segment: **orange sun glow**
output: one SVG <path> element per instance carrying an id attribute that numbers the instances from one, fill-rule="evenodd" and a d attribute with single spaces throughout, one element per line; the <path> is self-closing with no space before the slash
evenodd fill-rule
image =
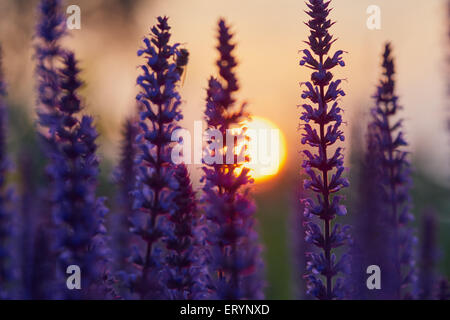
<path id="1" fill-rule="evenodd" d="M 252 116 L 251 120 L 243 125 L 247 128 L 247 134 L 250 138 L 248 154 L 250 157 L 250 162 L 245 164 L 244 166 L 250 169 L 250 174 L 255 181 L 257 183 L 266 181 L 276 176 L 285 163 L 287 154 L 287 144 L 283 133 L 279 127 L 268 119 L 256 116 Z"/>

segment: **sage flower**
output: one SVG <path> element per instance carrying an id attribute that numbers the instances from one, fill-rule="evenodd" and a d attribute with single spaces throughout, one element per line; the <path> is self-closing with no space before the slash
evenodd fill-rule
<path id="1" fill-rule="evenodd" d="M 337 66 L 345 66 L 342 58 L 343 50 L 338 50 L 334 53 L 329 54 L 332 45 L 335 41 L 329 32 L 329 28 L 334 24 L 328 17 L 331 10 L 329 6 L 331 1 L 315 0 L 308 0 L 307 5 L 310 10 L 306 12 L 311 18 L 306 24 L 310 29 L 310 35 L 306 43 L 311 48 L 302 51 L 303 55 L 299 65 L 312 69 L 311 80 L 303 84 L 306 86 L 301 98 L 307 101 L 302 105 L 302 144 L 310 147 L 315 153 L 308 149 L 303 151 L 307 158 L 302 165 L 309 177 L 304 183 L 304 188 L 313 191 L 316 195 L 315 200 L 311 198 L 304 199 L 305 211 L 305 217 L 311 220 L 306 225 L 306 241 L 319 249 L 318 251 L 307 252 L 307 269 L 308 293 L 316 298 L 329 300 L 343 298 L 345 294 L 344 282 L 339 273 L 349 273 L 349 259 L 348 254 L 338 258 L 333 250 L 347 244 L 349 240 L 349 227 L 333 222 L 337 216 L 347 215 L 347 209 L 341 204 L 342 196 L 335 194 L 350 184 L 344 175 L 342 147 L 338 146 L 332 149 L 338 141 L 344 141 L 344 135 L 341 128 L 342 122 L 342 110 L 338 105 L 338 97 L 346 95 L 340 87 L 341 80 L 334 80 L 331 70 Z M 319 218 L 322 222 L 322 227 L 314 221 L 313 217 Z"/>
<path id="2" fill-rule="evenodd" d="M 158 17 L 156 26 L 152 27 L 150 36 L 143 39 L 144 47 L 138 51 L 138 56 L 145 57 L 145 64 L 141 65 L 142 74 L 136 79 L 141 91 L 137 96 L 137 100 L 144 110 L 140 114 L 140 125 L 142 133 L 137 136 L 138 155 L 136 164 L 138 169 L 136 186 L 133 192 L 135 212 L 131 220 L 132 230 L 141 240 L 142 246 L 135 246 L 132 257 L 132 261 L 137 268 L 134 289 L 142 299 L 160 299 L 167 298 L 162 280 L 162 274 L 165 263 L 163 239 L 170 231 L 168 215 L 176 209 L 173 199 L 175 195 L 173 191 L 177 185 L 173 170 L 173 164 L 171 160 L 171 149 L 173 144 L 171 137 L 174 130 L 178 128 L 176 122 L 182 119 L 180 108 L 181 100 L 177 86 L 180 80 L 178 57 L 180 53 L 179 44 L 170 44 L 171 35 L 167 17 Z"/>
<path id="3" fill-rule="evenodd" d="M 259 244 L 254 214 L 255 206 L 250 196 L 248 187 L 253 181 L 249 174 L 249 169 L 245 167 L 244 163 L 235 161 L 231 164 L 227 164 L 224 150 L 219 150 L 221 159 L 220 163 L 205 164 L 203 168 L 204 172 L 204 194 L 203 199 L 205 207 L 208 230 L 207 239 L 209 246 L 209 256 L 207 261 L 213 290 L 212 298 L 221 299 L 262 299 L 264 283 L 262 276 L 261 246 Z M 219 22 L 218 49 L 220 57 L 217 63 L 219 70 L 220 78 L 210 78 L 207 93 L 207 101 L 205 115 L 206 121 L 209 129 L 219 130 L 224 138 L 228 129 L 239 128 L 240 123 L 249 118 L 245 110 L 245 104 L 235 108 L 236 101 L 234 96 L 239 88 L 237 79 L 234 72 L 237 63 L 233 55 L 235 45 L 232 41 L 232 35 L 223 18 Z M 212 156 L 215 151 L 207 147 L 206 152 Z M 233 158 L 238 158 L 236 153 Z"/>
<path id="4" fill-rule="evenodd" d="M 63 66 L 59 73 L 61 95 L 58 107 L 61 119 L 56 129 L 55 141 L 58 149 L 53 155 L 53 160 L 50 170 L 56 186 L 55 191 L 55 204 L 57 223 L 57 230 L 60 248 L 60 262 L 64 275 L 68 265 L 78 265 L 82 271 L 82 283 L 85 290 L 66 290 L 66 298 L 97 298 L 103 288 L 103 280 L 106 270 L 106 246 L 104 236 L 106 231 L 103 223 L 107 210 L 103 203 L 105 199 L 96 197 L 96 190 L 99 162 L 96 153 L 97 149 L 96 140 L 98 135 L 93 123 L 93 118 L 85 115 L 80 116 L 82 106 L 78 91 L 82 84 L 78 76 L 80 71 L 73 52 L 65 52 Z"/>

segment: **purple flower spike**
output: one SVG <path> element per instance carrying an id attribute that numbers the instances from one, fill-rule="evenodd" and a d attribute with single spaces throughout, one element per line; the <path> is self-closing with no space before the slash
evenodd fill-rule
<path id="1" fill-rule="evenodd" d="M 165 285 L 163 281 L 162 273 L 165 262 L 163 241 L 166 235 L 171 233 L 168 215 L 177 209 L 173 201 L 177 181 L 174 176 L 171 155 L 172 144 L 171 137 L 174 130 L 178 128 L 176 122 L 182 118 L 180 110 L 181 99 L 177 87 L 180 80 L 179 56 L 187 52 L 178 48 L 179 44 L 169 44 L 171 35 L 167 17 L 158 17 L 158 24 L 152 28 L 150 37 L 144 39 L 144 46 L 137 54 L 145 58 L 146 63 L 141 66 L 142 73 L 136 81 L 142 90 L 136 97 L 142 108 L 140 125 L 143 132 L 137 136 L 137 144 L 139 151 L 137 162 L 138 168 L 136 188 L 133 193 L 135 213 L 132 218 L 132 230 L 142 241 L 142 246 L 136 246 L 132 260 L 137 268 L 137 277 L 134 283 L 134 289 L 142 299 L 160 299 L 167 298 Z"/>
<path id="2" fill-rule="evenodd" d="M 13 278 L 12 253 L 12 215 L 10 211 L 9 205 L 11 198 L 11 193 L 8 189 L 6 183 L 6 175 L 8 170 L 9 162 L 7 158 L 6 142 L 7 128 L 7 111 L 5 103 L 6 89 L 3 76 L 2 53 L 1 46 L 0 48 L 0 299 L 5 299 L 12 298 L 12 294 L 10 289 L 10 285 Z"/>
<path id="3" fill-rule="evenodd" d="M 95 197 L 98 171 L 98 159 L 96 155 L 97 146 L 95 142 L 98 135 L 93 124 L 93 119 L 88 116 L 79 117 L 79 113 L 82 109 L 81 102 L 77 92 L 83 83 L 78 79 L 79 70 L 73 53 L 67 52 L 64 56 L 63 67 L 59 72 L 61 96 L 58 110 L 61 120 L 56 128 L 55 140 L 57 148 L 52 156 L 52 163 L 50 171 L 55 182 L 55 205 L 60 243 L 60 264 L 64 275 L 69 265 L 78 265 L 82 271 L 82 282 L 83 290 L 65 290 L 65 296 L 70 299 L 77 298 L 103 298 L 105 289 L 103 281 L 106 261 L 105 241 L 103 236 L 105 232 L 103 221 L 107 211 L 103 203 L 105 199 Z"/>
<path id="4" fill-rule="evenodd" d="M 223 299 L 260 299 L 264 297 L 263 290 L 264 284 L 262 273 L 261 247 L 258 243 L 258 236 L 255 230 L 254 205 L 246 188 L 252 181 L 247 168 L 242 167 L 242 163 L 226 164 L 226 158 L 225 151 L 221 150 L 223 158 L 221 164 L 215 163 L 204 166 L 204 199 L 208 229 L 207 241 L 210 249 L 208 261 L 213 294 L 212 298 Z M 234 73 L 237 63 L 232 53 L 235 46 L 232 42 L 232 35 L 224 20 L 219 20 L 219 43 L 218 48 L 220 56 L 217 65 L 219 69 L 220 79 L 210 78 L 207 93 L 207 102 L 205 116 L 209 129 L 219 130 L 225 138 L 227 129 L 238 127 L 248 116 L 244 109 L 244 103 L 236 111 L 234 94 L 238 91 L 238 83 Z M 212 150 L 206 148 L 210 155 Z"/>
<path id="5" fill-rule="evenodd" d="M 329 51 L 334 40 L 327 30 L 335 23 L 328 19 L 330 1 L 316 0 L 309 0 L 307 13 L 311 18 L 306 24 L 310 29 L 310 35 L 307 42 L 311 50 L 305 49 L 300 64 L 313 70 L 310 82 L 306 82 L 302 97 L 307 102 L 302 105 L 303 111 L 300 119 L 304 121 L 302 144 L 307 145 L 317 150 L 316 155 L 305 149 L 306 159 L 302 165 L 309 177 L 304 184 L 305 189 L 309 189 L 317 194 L 316 199 L 304 199 L 305 210 L 304 214 L 309 220 L 305 227 L 306 233 L 306 241 L 319 249 L 319 252 L 306 252 L 307 262 L 307 269 L 308 293 L 317 298 L 326 300 L 343 298 L 345 294 L 342 278 L 338 277 L 338 273 L 348 273 L 349 258 L 346 254 L 339 259 L 333 254 L 333 249 L 346 245 L 349 241 L 349 226 L 331 225 L 336 216 L 341 216 L 347 213 L 346 208 L 340 204 L 342 197 L 334 193 L 349 185 L 348 180 L 342 176 L 344 170 L 342 148 L 330 148 L 338 141 L 344 141 L 344 135 L 340 128 L 342 121 L 341 110 L 337 102 L 338 98 L 346 94 L 339 87 L 341 80 L 333 80 L 333 75 L 330 70 L 337 66 L 345 66 L 342 57 L 343 51 L 339 50 L 329 56 Z M 323 221 L 323 228 L 314 221 L 313 216 Z"/>
<path id="6" fill-rule="evenodd" d="M 392 263 L 384 272 L 386 279 L 390 279 L 385 290 L 394 299 L 399 299 L 403 297 L 411 297 L 412 293 L 407 287 L 412 287 L 416 279 L 414 268 L 414 247 L 417 241 L 409 224 L 413 219 L 411 212 L 410 185 L 411 185 L 410 166 L 407 157 L 407 152 L 403 150 L 407 144 L 403 137 L 402 126 L 402 120 L 394 120 L 401 108 L 398 104 L 398 98 L 395 94 L 394 63 L 391 53 L 391 46 L 387 42 L 383 56 L 383 75 L 374 97 L 376 104 L 372 111 L 372 121 L 370 129 L 374 136 L 377 151 L 378 173 L 377 182 L 378 180 L 381 200 L 380 214 L 383 220 L 385 243 L 390 243 L 386 247 L 386 258 Z"/>

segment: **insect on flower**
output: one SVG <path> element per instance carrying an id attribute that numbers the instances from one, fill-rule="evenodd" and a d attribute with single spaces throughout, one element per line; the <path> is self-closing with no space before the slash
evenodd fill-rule
<path id="1" fill-rule="evenodd" d="M 189 52 L 186 48 L 181 48 L 177 54 L 176 63 L 176 69 L 180 76 L 181 80 L 181 85 L 185 85 L 184 84 L 186 78 L 187 70 L 187 66 L 189 59 Z"/>

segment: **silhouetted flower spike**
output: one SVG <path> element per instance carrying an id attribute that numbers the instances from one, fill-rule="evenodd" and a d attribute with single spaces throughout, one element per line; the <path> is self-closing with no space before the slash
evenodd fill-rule
<path id="1" fill-rule="evenodd" d="M 59 83 L 58 68 L 63 49 L 60 46 L 60 40 L 66 33 L 66 22 L 60 0 L 41 0 L 39 6 L 39 21 L 36 32 L 35 57 L 37 61 L 36 73 L 38 77 L 38 107 L 39 123 L 45 128 L 49 130 L 50 135 L 53 135 L 59 119 L 59 113 L 57 109 L 59 93 Z"/>
<path id="2" fill-rule="evenodd" d="M 261 247 L 258 243 L 258 236 L 255 230 L 254 205 L 246 188 L 252 181 L 247 168 L 242 167 L 243 163 L 226 164 L 225 151 L 219 150 L 222 162 L 205 165 L 203 169 L 205 173 L 204 178 L 205 184 L 203 188 L 206 216 L 208 229 L 207 240 L 209 247 L 208 265 L 213 293 L 212 297 L 220 299 L 259 299 L 264 297 L 263 291 L 264 283 L 262 275 Z M 232 36 L 224 20 L 219 20 L 219 43 L 218 48 L 220 55 L 217 65 L 219 69 L 220 79 L 210 78 L 207 93 L 205 116 L 209 129 L 219 130 L 225 138 L 227 130 L 238 127 L 248 116 L 245 111 L 245 103 L 236 109 L 234 94 L 238 89 L 238 84 L 233 70 L 237 64 L 232 53 L 235 46 L 232 42 Z M 215 151 L 207 146 L 206 152 L 211 156 Z"/>
<path id="3" fill-rule="evenodd" d="M 61 253 L 60 260 L 62 271 L 65 275 L 67 265 L 78 265 L 82 271 L 82 282 L 85 290 L 66 290 L 67 298 L 103 298 L 105 288 L 103 282 L 107 252 L 104 237 L 105 230 L 103 223 L 107 210 L 103 203 L 105 199 L 95 197 L 98 171 L 98 159 L 96 155 L 97 146 L 95 142 L 98 136 L 91 117 L 83 115 L 80 120 L 78 113 L 82 108 L 77 91 L 82 84 L 78 77 L 79 70 L 73 53 L 68 52 L 64 54 L 63 68 L 59 72 L 61 95 L 59 109 L 61 116 L 61 121 L 56 129 L 55 141 L 58 149 L 53 155 L 54 161 L 51 166 L 51 170 L 56 186 L 55 204 L 57 217 L 59 224 Z"/>
<path id="4" fill-rule="evenodd" d="M 137 162 L 138 170 L 136 187 L 134 191 L 134 207 L 136 211 L 132 219 L 132 231 L 141 238 L 145 250 L 136 249 L 133 259 L 138 269 L 135 289 L 142 299 L 156 299 L 167 298 L 161 275 L 165 259 L 162 253 L 164 244 L 162 240 L 170 231 L 168 215 L 175 210 L 173 190 L 177 183 L 174 177 L 171 159 L 172 133 L 177 127 L 176 121 L 182 118 L 180 110 L 181 99 L 177 89 L 180 78 L 179 67 L 179 44 L 170 44 L 170 30 L 167 17 L 158 17 L 158 24 L 152 28 L 150 36 L 144 39 L 144 47 L 138 51 L 138 55 L 145 57 L 146 63 L 141 66 L 142 73 L 136 81 L 142 91 L 137 95 L 138 102 L 142 104 L 144 109 L 140 114 L 140 126 L 143 132 L 137 136 L 137 143 L 139 150 Z"/>
<path id="5" fill-rule="evenodd" d="M 13 278 L 12 251 L 12 217 L 11 208 L 9 207 L 11 198 L 11 191 L 7 189 L 6 181 L 6 177 L 9 165 L 6 148 L 7 146 L 7 111 L 5 103 L 6 89 L 3 74 L 2 56 L 3 54 L 0 46 L 0 299 L 4 299 L 13 298 L 10 285 Z"/>
<path id="6" fill-rule="evenodd" d="M 413 218 L 410 212 L 411 202 L 409 191 L 411 182 L 410 173 L 410 167 L 407 157 L 407 152 L 402 149 L 407 144 L 403 137 L 401 122 L 394 119 L 399 109 L 398 99 L 395 94 L 394 61 L 391 55 L 391 46 L 387 42 L 383 55 L 383 74 L 374 96 L 376 104 L 372 111 L 372 121 L 370 125 L 373 129 L 378 152 L 379 175 L 378 179 L 381 196 L 383 217 L 385 225 L 385 239 L 391 244 L 385 250 L 391 265 L 385 273 L 386 279 L 391 279 L 385 292 L 390 292 L 392 298 L 398 299 L 410 293 L 406 288 L 414 283 L 416 279 L 414 268 L 414 247 L 416 240 L 412 230 L 408 225 Z"/>
<path id="7" fill-rule="evenodd" d="M 233 93 L 239 89 L 238 83 L 233 70 L 237 65 L 236 61 L 232 54 L 233 49 L 235 48 L 235 44 L 231 43 L 232 35 L 229 29 L 224 20 L 219 20 L 219 44 L 217 48 L 219 51 L 220 57 L 217 63 L 219 69 L 219 73 L 225 82 L 226 86 L 224 88 L 224 96 L 222 97 L 224 106 L 225 109 L 233 104 L 236 101 L 233 97 Z"/>
<path id="8" fill-rule="evenodd" d="M 329 157 L 327 148 L 332 146 L 338 141 L 344 141 L 344 136 L 340 126 L 342 122 L 341 110 L 338 106 L 337 99 L 346 94 L 339 87 L 341 80 L 333 81 L 333 76 L 330 70 L 338 65 L 345 66 L 342 57 L 343 51 L 339 50 L 328 56 L 329 51 L 334 41 L 328 30 L 334 23 L 328 19 L 330 1 L 316 0 L 309 0 L 307 13 L 311 18 L 306 24 L 310 29 L 310 35 L 307 42 L 314 55 L 307 49 L 303 50 L 304 55 L 300 61 L 300 65 L 312 69 L 311 82 L 303 83 L 306 87 L 302 94 L 302 99 L 307 101 L 302 105 L 303 111 L 300 119 L 304 121 L 301 143 L 318 150 L 315 154 L 307 150 L 303 151 L 306 157 L 302 165 L 309 178 L 304 181 L 304 188 L 309 189 L 316 193 L 316 201 L 309 199 L 303 200 L 305 208 L 304 215 L 308 218 L 316 217 L 323 221 L 323 229 L 312 219 L 305 224 L 305 238 L 307 242 L 319 248 L 320 252 L 307 252 L 307 269 L 308 293 L 319 299 L 335 299 L 343 298 L 345 293 L 342 279 L 338 277 L 339 273 L 344 273 L 348 272 L 349 257 L 345 255 L 339 260 L 333 253 L 333 249 L 347 244 L 350 240 L 348 226 L 341 227 L 337 223 L 332 230 L 332 222 L 336 216 L 341 216 L 347 213 L 346 208 L 340 204 L 342 197 L 334 194 L 349 185 L 348 180 L 342 176 L 344 172 L 342 148 L 336 148 L 333 154 Z"/>

